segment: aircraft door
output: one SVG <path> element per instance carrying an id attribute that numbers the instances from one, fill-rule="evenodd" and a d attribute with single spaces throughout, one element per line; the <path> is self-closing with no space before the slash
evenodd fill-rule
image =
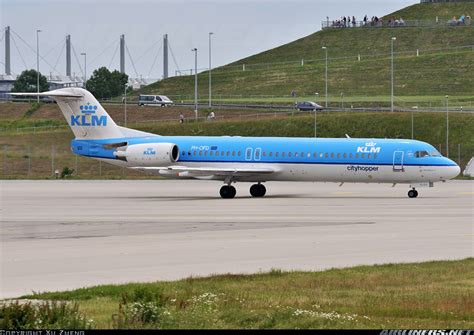
<path id="1" fill-rule="evenodd" d="M 253 149 L 251 148 L 246 148 L 245 160 L 248 161 L 252 160 L 252 153 Z"/>
<path id="2" fill-rule="evenodd" d="M 393 171 L 404 171 L 403 163 L 404 153 L 403 151 L 395 151 L 393 155 Z"/>
<path id="3" fill-rule="evenodd" d="M 255 151 L 254 156 L 254 160 L 256 161 L 260 161 L 261 157 L 261 148 L 256 148 Z"/>

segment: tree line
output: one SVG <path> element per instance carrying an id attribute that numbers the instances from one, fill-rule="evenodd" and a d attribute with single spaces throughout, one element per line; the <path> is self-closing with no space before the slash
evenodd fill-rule
<path id="1" fill-rule="evenodd" d="M 86 81 L 85 85 L 90 92 L 98 99 L 109 99 L 123 94 L 125 90 L 125 86 L 128 82 L 128 75 L 115 70 L 112 72 L 105 67 L 100 67 L 94 71 L 91 77 Z M 23 71 L 14 83 L 12 90 L 12 92 L 37 92 L 37 76 L 38 72 L 33 69 Z M 49 85 L 46 77 L 40 73 L 39 84 L 39 91 L 44 92 L 49 90 Z"/>

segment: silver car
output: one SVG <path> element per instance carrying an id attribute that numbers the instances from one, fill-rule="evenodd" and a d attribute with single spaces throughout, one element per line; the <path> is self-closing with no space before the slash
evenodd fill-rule
<path id="1" fill-rule="evenodd" d="M 315 111 L 323 110 L 323 107 L 314 102 L 310 101 L 302 101 L 304 102 L 299 102 L 295 104 L 295 108 L 299 110 L 300 111 Z"/>

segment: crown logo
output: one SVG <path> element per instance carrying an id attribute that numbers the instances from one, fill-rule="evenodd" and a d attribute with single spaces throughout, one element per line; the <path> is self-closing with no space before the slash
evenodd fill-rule
<path id="1" fill-rule="evenodd" d="M 87 105 L 82 105 L 81 104 L 80 109 L 83 114 L 94 114 L 96 112 L 97 108 L 97 106 L 90 105 L 90 103 L 85 104 Z"/>
<path id="2" fill-rule="evenodd" d="M 367 142 L 365 145 L 368 147 L 372 147 L 376 146 L 376 143 L 374 142 Z"/>

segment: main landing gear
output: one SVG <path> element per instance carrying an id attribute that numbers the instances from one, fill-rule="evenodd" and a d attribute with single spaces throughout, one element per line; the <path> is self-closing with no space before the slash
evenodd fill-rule
<path id="1" fill-rule="evenodd" d="M 250 193 L 252 196 L 253 197 L 262 197 L 265 195 L 266 191 L 266 190 L 265 186 L 259 183 L 257 184 L 255 184 L 250 187 Z"/>
<path id="2" fill-rule="evenodd" d="M 220 194 L 222 198 L 227 199 L 234 198 L 236 194 L 236 188 L 230 185 L 223 185 L 220 190 Z"/>
<path id="3" fill-rule="evenodd" d="M 408 192 L 408 197 L 411 198 L 416 198 L 418 195 L 418 193 L 414 188 L 412 189 Z"/>
<path id="4" fill-rule="evenodd" d="M 236 189 L 232 185 L 228 184 L 221 186 L 220 193 L 221 197 L 225 199 L 230 199 L 235 197 L 236 193 Z M 266 190 L 265 186 L 259 183 L 255 184 L 250 187 L 250 193 L 252 197 L 262 197 L 266 194 Z"/>

